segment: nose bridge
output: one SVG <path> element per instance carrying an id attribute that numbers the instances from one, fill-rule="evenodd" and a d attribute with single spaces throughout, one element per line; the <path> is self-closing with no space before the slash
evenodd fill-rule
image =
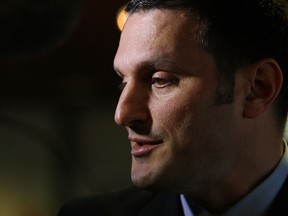
<path id="1" fill-rule="evenodd" d="M 128 126 L 134 122 L 137 121 L 145 121 L 147 118 L 147 94 L 144 88 L 138 85 L 134 82 L 130 82 L 132 83 L 127 83 L 120 96 L 115 113 L 115 120 L 118 125 L 124 126 Z"/>

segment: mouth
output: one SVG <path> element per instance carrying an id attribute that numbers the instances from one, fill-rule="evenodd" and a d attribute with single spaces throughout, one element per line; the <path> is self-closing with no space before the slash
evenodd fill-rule
<path id="1" fill-rule="evenodd" d="M 135 157 L 142 157 L 147 156 L 147 155 L 152 153 L 159 145 L 163 143 L 163 141 L 161 140 L 151 140 L 145 139 L 133 138 L 129 137 L 129 139 L 131 143 L 131 155 Z"/>

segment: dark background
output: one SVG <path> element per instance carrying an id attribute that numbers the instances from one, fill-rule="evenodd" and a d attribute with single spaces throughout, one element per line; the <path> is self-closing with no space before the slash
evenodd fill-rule
<path id="1" fill-rule="evenodd" d="M 26 43 L 27 47 L 37 46 L 41 47 L 41 42 L 37 43 L 32 41 L 43 40 L 50 35 L 45 34 L 55 30 L 58 40 L 49 41 L 51 46 L 33 54 L 29 53 L 19 57 L 17 55 L 17 48 L 12 49 L 16 54 L 9 59 L 1 62 L 1 92 L 3 96 L 14 96 L 25 97 L 29 99 L 37 98 L 41 95 L 47 97 L 52 96 L 62 100 L 63 97 L 71 96 L 71 99 L 80 94 L 90 92 L 115 93 L 116 77 L 113 72 L 112 62 L 117 48 L 120 33 L 116 25 L 116 14 L 119 8 L 125 4 L 125 1 L 104 1 L 82 0 L 74 16 L 75 20 L 68 21 L 64 21 L 59 18 L 59 22 L 51 19 L 54 15 L 52 10 L 47 16 L 47 20 L 40 25 L 25 23 L 29 28 L 23 28 L 22 31 L 14 31 L 14 40 L 8 45 L 18 47 L 22 43 Z M 32 38 L 30 42 L 28 39 L 21 41 L 21 37 L 25 34 Z M 25 21 L 32 22 L 40 14 L 36 14 Z M 66 30 L 65 34 L 56 29 L 61 27 Z M 44 35 L 37 37 L 37 31 L 42 31 Z M 25 24 L 18 24 L 17 28 Z M 63 6 L 63 11 L 67 10 Z M 61 25 L 60 22 L 67 23 Z M 40 0 L 39 2 L 44 1 L 48 0 Z M 21 92 L 17 90 L 21 88 Z M 40 27 L 40 30 L 35 30 Z"/>
<path id="2" fill-rule="evenodd" d="M 117 86 L 120 81 L 113 71 L 113 60 L 118 44 L 120 33 L 116 24 L 116 14 L 120 7 L 124 5 L 127 1 L 87 0 L 80 1 L 30 0 L 3 0 L 0 4 L 0 33 L 0 97 L 1 101 L 0 112 L 0 134 L 1 138 L 0 151 L 0 214 L 7 216 L 44 216 L 55 215 L 60 206 L 67 201 L 76 197 L 101 193 L 124 187 L 130 184 L 129 170 L 130 166 L 129 145 L 124 131 L 116 126 L 113 119 L 114 111 L 119 93 Z"/>

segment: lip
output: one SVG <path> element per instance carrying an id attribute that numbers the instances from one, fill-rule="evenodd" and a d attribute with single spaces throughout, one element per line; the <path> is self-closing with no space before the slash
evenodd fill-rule
<path id="1" fill-rule="evenodd" d="M 131 155 L 135 157 L 142 157 L 147 155 L 153 152 L 162 142 L 162 140 L 155 140 L 136 138 L 128 137 L 132 145 L 131 151 Z"/>

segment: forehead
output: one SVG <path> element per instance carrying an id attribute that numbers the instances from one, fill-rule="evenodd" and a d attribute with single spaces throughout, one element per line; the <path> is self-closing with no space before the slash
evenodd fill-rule
<path id="1" fill-rule="evenodd" d="M 116 54 L 114 62 L 117 72 L 119 67 L 125 65 L 127 67 L 136 65 L 135 63 L 140 64 L 143 62 L 150 62 L 153 60 L 161 59 L 165 62 L 178 62 L 186 63 L 194 60 L 190 57 L 204 51 L 199 42 L 203 28 L 203 27 L 197 20 L 193 14 L 182 10 L 155 9 L 155 10 L 136 12 L 129 16 L 122 33 L 117 53 Z"/>
<path id="2" fill-rule="evenodd" d="M 143 32 L 143 31 L 159 33 L 159 31 L 173 30 L 185 30 L 186 33 L 196 28 L 196 22 L 192 13 L 184 10 L 162 9 L 154 9 L 152 10 L 135 12 L 128 17 L 124 30 L 124 33 L 129 31 L 130 27 L 133 27 L 139 31 Z"/>

